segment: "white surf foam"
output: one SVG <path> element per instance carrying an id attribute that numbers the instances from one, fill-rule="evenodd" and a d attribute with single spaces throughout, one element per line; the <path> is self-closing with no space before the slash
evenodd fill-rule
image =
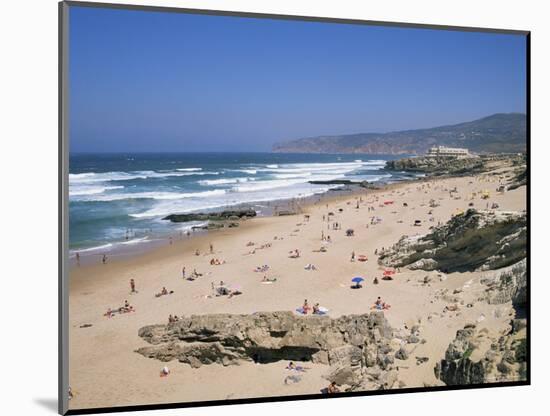
<path id="1" fill-rule="evenodd" d="M 202 180 L 198 181 L 199 184 L 203 186 L 233 184 L 246 182 L 255 180 L 255 178 L 251 178 L 244 177 L 240 178 L 232 178 L 222 179 Z"/>
<path id="2" fill-rule="evenodd" d="M 76 199 L 83 201 L 96 201 L 105 202 L 123 200 L 142 199 L 165 200 L 174 200 L 190 198 L 201 198 L 220 195 L 223 195 L 226 191 L 222 189 L 216 190 L 197 192 L 182 193 L 174 192 L 147 192 L 125 193 L 91 195 L 83 195 Z"/>
<path id="3" fill-rule="evenodd" d="M 123 186 L 70 186 L 69 193 L 70 197 L 78 196 L 91 195 L 100 194 L 104 192 L 109 190 L 122 189 L 125 187 Z"/>
<path id="4" fill-rule="evenodd" d="M 98 173 L 94 172 L 74 174 L 69 174 L 69 184 L 85 184 L 118 181 L 125 181 L 137 179 L 159 178 L 200 175 L 219 175 L 220 172 L 208 172 L 195 170 L 200 168 L 188 168 L 191 169 L 195 169 L 192 171 L 168 171 L 164 172 L 148 171 L 120 172 L 102 172 Z"/>

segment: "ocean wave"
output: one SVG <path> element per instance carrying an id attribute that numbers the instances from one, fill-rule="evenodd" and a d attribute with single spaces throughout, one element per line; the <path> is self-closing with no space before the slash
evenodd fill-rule
<path id="1" fill-rule="evenodd" d="M 125 241 L 120 243 L 120 244 L 125 245 L 132 245 L 141 243 L 149 241 L 149 239 L 146 235 L 146 237 L 137 238 Z"/>
<path id="2" fill-rule="evenodd" d="M 123 193 L 92 195 L 84 195 L 77 200 L 84 201 L 89 201 L 106 202 L 123 200 L 142 199 L 165 200 L 174 200 L 190 198 L 202 198 L 221 195 L 225 194 L 226 190 L 210 190 L 212 191 L 192 192 L 187 193 L 169 192 L 145 192 Z"/>
<path id="3" fill-rule="evenodd" d="M 89 247 L 91 248 L 78 249 L 70 250 L 70 257 L 72 257 L 76 256 L 76 253 L 82 254 L 83 253 L 88 253 L 98 251 L 102 251 L 107 250 L 113 247 L 113 243 L 108 243 L 99 246 Z"/>
<path id="4" fill-rule="evenodd" d="M 186 172 L 202 171 L 202 168 L 178 168 L 177 171 Z"/>
<path id="5" fill-rule="evenodd" d="M 240 178 L 231 178 L 223 179 L 201 180 L 197 182 L 202 186 L 219 185 L 234 184 L 238 183 L 251 181 L 255 180 L 255 178 L 251 178 L 244 177 Z"/>
<path id="6" fill-rule="evenodd" d="M 284 164 L 275 169 L 267 168 L 259 169 L 264 172 L 275 173 L 287 173 L 289 174 L 310 173 L 314 174 L 319 173 L 331 173 L 336 174 L 338 173 L 343 174 L 352 172 L 360 169 L 364 166 L 376 166 L 372 164 L 368 165 L 365 162 L 344 162 L 340 163 L 306 163 Z"/>
<path id="7" fill-rule="evenodd" d="M 81 187 L 75 186 L 71 186 L 69 190 L 69 196 L 72 197 L 76 196 L 93 195 L 100 194 L 104 192 L 109 190 L 122 189 L 125 187 L 123 186 L 85 186 Z"/>
<path id="8" fill-rule="evenodd" d="M 93 172 L 87 173 L 69 174 L 69 185 L 78 184 L 101 183 L 115 181 L 125 181 L 137 179 L 159 178 L 174 177 L 200 175 L 219 175 L 220 172 L 188 171 L 181 171 L 165 171 L 164 172 L 148 171 L 120 172 Z M 200 168 L 191 168 L 195 170 Z"/>
<path id="9" fill-rule="evenodd" d="M 281 180 L 276 180 L 260 181 L 250 184 L 234 186 L 232 189 L 235 192 L 252 192 L 262 190 L 266 190 L 275 188 L 288 187 L 294 185 L 301 184 L 305 183 L 303 179 L 299 179 L 287 180 L 279 179 Z"/>
<path id="10" fill-rule="evenodd" d="M 219 202 L 217 203 L 205 203 L 197 205 L 191 207 L 187 205 L 183 207 L 179 205 L 160 205 L 146 211 L 139 213 L 128 214 L 130 217 L 139 219 L 148 218 L 163 217 L 170 214 L 177 213 L 183 213 L 196 212 L 206 210 L 216 209 L 231 205 L 226 202 Z M 204 199 L 203 202 L 208 200 Z"/>
<path id="11" fill-rule="evenodd" d="M 162 201 L 156 206 L 144 212 L 129 214 L 129 216 L 137 219 L 160 218 L 173 213 L 181 213 L 200 212 L 224 208 L 241 204 L 254 204 L 262 202 L 270 202 L 292 198 L 304 198 L 323 193 L 331 189 L 340 187 L 340 185 L 330 186 L 317 186 L 310 185 L 297 189 L 273 189 L 268 193 L 263 192 L 237 193 L 229 193 L 218 199 L 213 200 L 207 198 L 195 201 L 195 203 L 190 204 L 186 201 L 185 205 L 177 201 Z"/>
<path id="12" fill-rule="evenodd" d="M 282 179 L 305 178 L 309 178 L 313 175 L 312 174 L 311 172 L 305 172 L 301 173 L 299 172 L 295 172 L 297 173 L 293 173 L 273 174 L 272 176 L 278 179 Z"/>

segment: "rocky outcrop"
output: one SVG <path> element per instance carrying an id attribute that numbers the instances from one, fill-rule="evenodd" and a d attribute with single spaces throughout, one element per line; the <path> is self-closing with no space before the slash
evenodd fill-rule
<path id="1" fill-rule="evenodd" d="M 407 343 L 399 339 L 381 311 L 376 311 L 368 314 L 343 316 L 335 319 L 325 316 L 297 316 L 291 312 L 274 312 L 245 315 L 216 314 L 210 315 L 194 315 L 171 324 L 146 326 L 139 330 L 139 336 L 152 345 L 140 348 L 136 352 L 144 356 L 165 362 L 177 360 L 195 367 L 215 363 L 223 365 L 237 365 L 243 361 L 266 363 L 282 360 L 307 361 L 329 365 L 326 379 L 344 386 L 346 390 L 391 388 L 397 385 L 397 377 L 386 373 L 393 372 L 395 346 Z M 406 333 L 402 338 L 410 337 L 411 333 Z"/>
<path id="2" fill-rule="evenodd" d="M 490 171 L 497 168 L 514 167 L 525 165 L 525 155 L 521 154 L 486 154 L 477 156 L 464 158 L 448 157 L 429 157 L 425 156 L 400 159 L 387 161 L 385 167 L 386 170 L 395 171 L 402 171 L 416 173 L 423 173 L 429 176 L 459 176 L 470 175 Z"/>
<path id="3" fill-rule="evenodd" d="M 524 168 L 520 169 L 511 180 L 507 186 L 507 190 L 513 190 L 518 188 L 527 184 L 527 170 L 525 166 Z"/>
<path id="4" fill-rule="evenodd" d="M 435 228 L 429 234 L 409 237 L 405 235 L 392 247 L 381 252 L 379 262 L 385 266 L 402 267 L 407 266 L 412 269 L 433 270 L 440 270 L 445 272 L 483 270 L 496 269 L 514 264 L 526 257 L 526 229 L 527 223 L 525 213 L 496 211 L 478 211 L 471 209 L 464 214 L 455 216 L 445 224 Z"/>
<path id="5" fill-rule="evenodd" d="M 313 180 L 308 182 L 309 184 L 320 185 L 345 185 L 345 187 L 339 188 L 333 188 L 330 190 L 341 190 L 352 189 L 352 187 L 356 186 L 367 189 L 379 189 L 379 185 L 365 181 L 355 181 L 344 179 L 335 179 L 331 180 Z"/>
<path id="6" fill-rule="evenodd" d="M 219 212 L 203 213 L 174 214 L 168 215 L 162 219 L 177 223 L 181 222 L 200 221 L 217 221 L 236 220 L 255 217 L 257 215 L 255 210 L 251 209 L 247 209 L 243 210 L 228 210 Z"/>
<path id="7" fill-rule="evenodd" d="M 506 268 L 500 270 L 493 275 L 484 277 L 481 282 L 487 285 L 486 297 L 489 304 L 502 304 L 511 301 L 517 307 L 525 307 L 527 300 L 527 263 L 525 258 L 519 262 Z"/>
<path id="8" fill-rule="evenodd" d="M 484 160 L 478 157 L 466 158 L 458 159 L 454 157 L 414 157 L 388 161 L 386 162 L 385 169 L 395 171 L 401 171 L 423 173 L 429 174 L 433 176 L 442 175 L 451 175 L 456 176 L 470 174 L 480 172 L 484 170 Z"/>
<path id="9" fill-rule="evenodd" d="M 448 385 L 464 385 L 481 384 L 495 382 L 526 380 L 526 356 L 527 352 L 525 328 L 515 331 L 513 326 L 504 334 L 497 338 L 490 338 L 486 330 L 478 330 L 475 324 L 469 324 L 457 332 L 456 337 L 450 344 L 445 354 L 445 358 L 438 363 L 434 370 L 436 377 Z"/>

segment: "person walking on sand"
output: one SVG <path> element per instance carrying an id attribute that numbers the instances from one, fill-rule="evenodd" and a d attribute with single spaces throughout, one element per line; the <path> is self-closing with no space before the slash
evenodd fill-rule
<path id="1" fill-rule="evenodd" d="M 182 269 L 182 278 L 185 279 L 186 277 L 186 270 L 185 265 Z"/>
<path id="2" fill-rule="evenodd" d="M 351 257 L 350 261 L 353 262 L 355 261 L 355 251 L 352 251 L 351 256 Z"/>
<path id="3" fill-rule="evenodd" d="M 106 254 L 103 254 L 102 261 L 103 264 L 106 264 L 107 260 L 107 258 Z"/>
<path id="4" fill-rule="evenodd" d="M 80 255 L 77 251 L 76 256 L 76 260 L 77 266 L 80 266 Z"/>
<path id="5" fill-rule="evenodd" d="M 135 282 L 133 278 L 131 278 L 130 281 L 131 293 L 137 293 L 135 285 Z"/>
<path id="6" fill-rule="evenodd" d="M 210 254 L 213 254 L 214 250 L 213 248 L 213 244 L 211 242 L 209 246 L 210 250 Z"/>

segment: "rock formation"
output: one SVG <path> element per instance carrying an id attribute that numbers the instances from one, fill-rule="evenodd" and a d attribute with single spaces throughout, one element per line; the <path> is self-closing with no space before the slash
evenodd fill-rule
<path id="1" fill-rule="evenodd" d="M 525 326 L 511 325 L 510 329 L 497 338 L 490 338 L 486 330 L 479 330 L 475 324 L 468 324 L 462 329 L 457 332 L 456 337 L 450 344 L 445 354 L 445 358 L 438 363 L 434 369 L 436 377 L 448 385 L 462 385 L 481 384 L 494 382 L 526 380 L 526 357 L 527 351 Z"/>
<path id="2" fill-rule="evenodd" d="M 343 316 L 334 319 L 327 316 L 297 316 L 291 312 L 274 312 L 245 315 L 218 314 L 206 315 L 193 315 L 171 324 L 146 326 L 139 330 L 139 336 L 152 345 L 137 349 L 138 354 L 165 362 L 175 360 L 197 367 L 206 364 L 237 365 L 244 360 L 265 363 L 283 360 L 308 361 L 330 365 L 326 380 L 335 381 L 347 390 L 392 388 L 397 385 L 397 374 L 393 367 L 395 346 L 406 344 L 407 340 L 399 339 L 381 311 L 366 314 Z M 412 335 L 408 333 L 400 336 L 406 339 Z"/>
<path id="3" fill-rule="evenodd" d="M 512 168 L 517 169 L 517 166 L 523 166 L 524 170 L 526 161 L 524 154 L 486 154 L 477 156 L 465 158 L 447 157 L 425 157 L 427 156 L 405 158 L 401 159 L 386 161 L 385 170 L 396 171 L 401 171 L 417 173 L 423 173 L 429 176 L 457 176 L 470 175 L 483 172 L 487 172 L 497 168 Z M 519 174 L 518 179 L 515 183 L 522 180 Z"/>
<path id="4" fill-rule="evenodd" d="M 433 176 L 444 175 L 451 175 L 456 176 L 469 174 L 484 171 L 484 162 L 482 158 L 476 157 L 458 159 L 454 157 L 414 157 L 388 161 L 386 163 L 385 169 L 389 170 L 398 171 L 416 172 L 429 174 Z"/>
<path id="5" fill-rule="evenodd" d="M 524 307 L 527 301 L 527 265 L 526 258 L 513 265 L 502 269 L 493 275 L 484 278 L 480 281 L 488 286 L 486 293 L 488 303 L 493 304 L 502 304 L 511 301 L 515 307 Z"/>
<path id="6" fill-rule="evenodd" d="M 177 223 L 181 222 L 200 221 L 215 221 L 236 220 L 255 217 L 257 212 L 252 209 L 245 209 L 241 210 L 229 210 L 218 212 L 202 213 L 172 214 L 167 216 L 162 219 Z"/>
<path id="7" fill-rule="evenodd" d="M 496 269 L 511 265 L 526 257 L 526 229 L 527 223 L 525 213 L 496 211 L 478 211 L 471 209 L 464 214 L 455 216 L 447 223 L 433 229 L 429 234 L 410 237 L 404 236 L 392 247 L 381 252 L 379 262 L 386 266 L 400 267 L 407 266 L 412 269 L 433 270 L 440 270 L 446 272 L 483 270 Z"/>
<path id="8" fill-rule="evenodd" d="M 518 188 L 527 184 L 527 171 L 526 167 L 522 167 L 524 168 L 518 170 L 513 178 L 512 178 L 507 187 L 507 190 L 513 190 Z"/>

